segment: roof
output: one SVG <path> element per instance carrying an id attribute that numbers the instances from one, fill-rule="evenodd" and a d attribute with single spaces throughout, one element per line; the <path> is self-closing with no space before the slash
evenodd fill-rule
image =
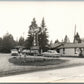
<path id="1" fill-rule="evenodd" d="M 62 45 L 62 43 L 53 43 L 55 44 L 51 44 L 50 47 L 51 48 L 56 48 Z"/>
<path id="2" fill-rule="evenodd" d="M 84 43 L 67 43 L 62 45 L 58 48 L 84 48 Z"/>
<path id="3" fill-rule="evenodd" d="M 50 48 L 58 48 L 56 49 L 65 48 L 84 48 L 84 43 L 63 43 L 59 42 L 61 43 L 55 43 L 50 46 Z"/>

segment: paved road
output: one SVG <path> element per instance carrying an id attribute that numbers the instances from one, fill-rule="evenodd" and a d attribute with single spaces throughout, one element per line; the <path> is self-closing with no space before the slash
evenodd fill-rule
<path id="1" fill-rule="evenodd" d="M 41 71 L 35 72 L 24 74 L 11 76 L 5 77 L 0 77 L 0 83 L 3 82 L 7 82 L 5 83 L 9 82 L 7 83 L 12 82 L 28 82 L 26 83 L 31 82 L 84 82 L 84 66 L 75 66 L 77 67 L 73 67 L 58 69 L 51 70 Z"/>

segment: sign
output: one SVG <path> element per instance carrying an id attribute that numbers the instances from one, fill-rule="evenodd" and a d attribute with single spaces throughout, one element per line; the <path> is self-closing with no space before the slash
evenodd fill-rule
<path id="1" fill-rule="evenodd" d="M 30 48 L 33 50 L 39 50 L 39 46 L 34 46 Z"/>

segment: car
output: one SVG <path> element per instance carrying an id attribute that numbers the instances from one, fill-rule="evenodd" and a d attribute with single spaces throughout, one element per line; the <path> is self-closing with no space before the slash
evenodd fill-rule
<path id="1" fill-rule="evenodd" d="M 11 52 L 11 56 L 18 56 L 19 54 L 17 49 L 12 49 Z"/>
<path id="2" fill-rule="evenodd" d="M 36 50 L 32 50 L 24 49 L 22 52 L 23 56 L 24 54 L 28 55 L 31 55 L 38 54 L 38 51 Z"/>
<path id="3" fill-rule="evenodd" d="M 62 54 L 58 53 L 54 50 L 48 50 L 47 52 L 43 52 L 42 55 L 46 57 L 60 57 L 61 55 Z"/>
<path id="4" fill-rule="evenodd" d="M 22 49 L 22 54 L 29 54 L 30 52 L 30 50 L 24 49 L 23 51 Z"/>

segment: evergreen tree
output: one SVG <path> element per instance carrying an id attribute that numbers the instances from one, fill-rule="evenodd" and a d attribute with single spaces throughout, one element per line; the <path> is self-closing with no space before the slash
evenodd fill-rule
<path id="1" fill-rule="evenodd" d="M 45 22 L 43 17 L 40 29 L 40 33 L 38 38 L 39 42 L 40 50 L 43 49 L 41 50 L 46 51 L 46 47 L 48 44 L 48 40 L 47 29 L 45 25 Z"/>
<path id="2" fill-rule="evenodd" d="M 56 42 L 53 43 L 59 43 L 59 40 L 58 39 L 54 41 Z"/>
<path id="3" fill-rule="evenodd" d="M 81 40 L 79 35 L 78 32 L 77 33 L 74 37 L 74 42 L 77 43 L 81 43 Z"/>
<path id="4" fill-rule="evenodd" d="M 0 46 L 2 46 L 2 38 L 0 36 Z"/>
<path id="5" fill-rule="evenodd" d="M 67 35 L 66 35 L 64 39 L 64 43 L 70 43 L 70 41 Z"/>
<path id="6" fill-rule="evenodd" d="M 28 35 L 27 39 L 25 41 L 25 48 L 30 49 L 33 45 L 33 36 L 32 35 Z"/>
<path id="7" fill-rule="evenodd" d="M 44 18 L 42 20 L 41 27 L 38 27 L 38 25 L 36 23 L 35 17 L 34 19 L 33 17 L 33 21 L 32 21 L 30 26 L 29 27 L 28 37 L 25 42 L 25 47 L 29 49 L 33 46 L 34 46 L 34 37 L 35 35 L 35 40 L 36 46 L 39 46 L 40 48 L 40 52 L 41 50 L 45 51 L 46 49 L 47 44 L 48 46 L 48 41 L 47 28 L 46 29 Z"/>
<path id="8" fill-rule="evenodd" d="M 32 20 L 30 27 L 29 25 L 29 32 L 27 32 L 31 35 L 34 34 L 35 30 L 38 29 L 38 24 L 37 26 L 35 18 L 33 18 L 33 22 Z"/>
<path id="9" fill-rule="evenodd" d="M 21 46 L 24 46 L 24 38 L 21 36 L 19 40 L 19 43 L 17 43 Z"/>
<path id="10" fill-rule="evenodd" d="M 29 49 L 33 46 L 34 42 L 33 43 L 34 38 L 34 34 L 36 29 L 38 29 L 38 25 L 36 23 L 35 17 L 34 19 L 33 17 L 33 21 L 32 21 L 30 26 L 29 27 L 28 36 L 25 42 L 25 47 Z"/>
<path id="11" fill-rule="evenodd" d="M 7 53 L 9 53 L 11 49 L 15 47 L 14 42 L 13 36 L 11 34 L 7 33 L 3 38 L 2 45 L 2 52 Z"/>
<path id="12" fill-rule="evenodd" d="M 0 53 L 2 50 L 2 38 L 0 36 Z"/>

